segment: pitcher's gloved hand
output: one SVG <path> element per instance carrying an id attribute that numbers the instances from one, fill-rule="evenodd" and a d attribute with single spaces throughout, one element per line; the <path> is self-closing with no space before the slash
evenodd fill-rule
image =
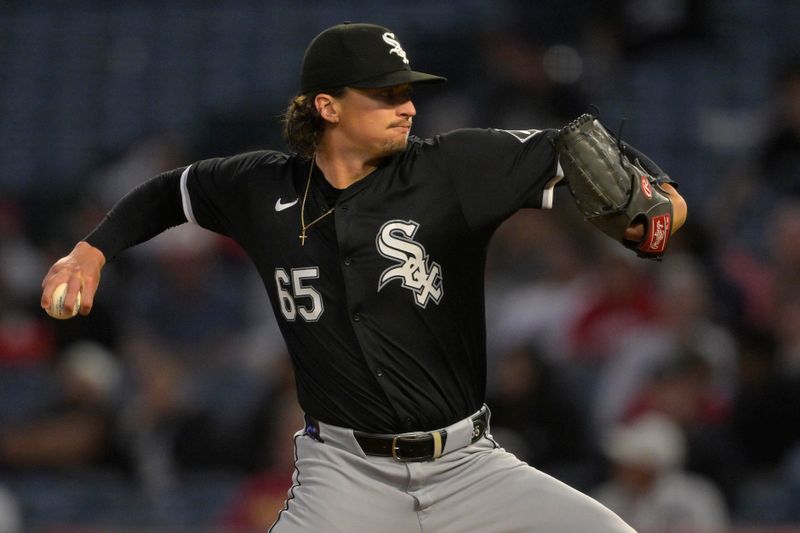
<path id="1" fill-rule="evenodd" d="M 631 159 L 630 154 L 641 155 L 629 146 L 619 142 L 591 115 L 585 114 L 560 130 L 552 140 L 557 152 L 571 193 L 584 217 L 606 234 L 636 252 L 641 257 L 659 260 L 666 250 L 670 237 L 673 213 L 672 204 L 668 195 L 661 187 L 658 181 L 670 179 L 654 164 L 647 159 L 648 172 L 638 157 Z M 662 175 L 654 175 L 653 169 Z"/>

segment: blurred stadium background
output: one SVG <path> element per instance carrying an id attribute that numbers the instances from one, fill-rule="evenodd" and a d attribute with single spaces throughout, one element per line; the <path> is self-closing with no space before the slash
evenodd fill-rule
<path id="1" fill-rule="evenodd" d="M 3 0 L 0 4 L 0 531 L 93 532 L 264 531 L 281 507 L 291 479 L 291 434 L 302 424 L 283 347 L 255 272 L 234 244 L 184 226 L 123 254 L 106 268 L 93 315 L 63 322 L 48 319 L 38 307 L 40 281 L 50 264 L 88 232 L 121 195 L 154 174 L 195 160 L 260 148 L 283 148 L 279 117 L 296 88 L 303 49 L 318 31 L 344 20 L 377 22 L 397 32 L 416 69 L 446 75 L 449 85 L 417 91 L 417 136 L 468 126 L 519 129 L 557 127 L 595 105 L 602 120 L 656 160 L 677 181 L 690 206 L 688 226 L 673 239 L 673 251 L 661 264 L 645 263 L 615 249 L 580 220 L 563 190 L 554 213 L 523 212 L 508 220 L 495 237 L 488 266 L 490 396 L 495 437 L 530 463 L 602 499 L 644 531 L 800 531 L 800 475 L 800 3 L 792 0 L 579 0 L 195 1 Z"/>

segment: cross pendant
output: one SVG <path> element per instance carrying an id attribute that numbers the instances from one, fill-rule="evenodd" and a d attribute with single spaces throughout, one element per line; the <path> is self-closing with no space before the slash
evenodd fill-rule
<path id="1" fill-rule="evenodd" d="M 301 246 L 304 246 L 305 241 L 307 237 L 305 231 L 303 231 L 299 236 L 301 244 Z"/>

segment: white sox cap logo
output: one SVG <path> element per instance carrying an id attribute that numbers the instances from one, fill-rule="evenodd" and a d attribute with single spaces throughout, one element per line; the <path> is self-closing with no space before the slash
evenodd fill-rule
<path id="1" fill-rule="evenodd" d="M 407 66 L 409 63 L 406 52 L 403 49 L 394 34 L 395 33 L 387 32 L 382 35 L 383 41 L 390 45 L 392 47 L 389 52 L 390 54 L 394 53 L 400 57 Z"/>
<path id="2" fill-rule="evenodd" d="M 396 261 L 400 264 L 388 268 L 380 275 L 378 292 L 388 283 L 394 279 L 401 279 L 401 287 L 412 290 L 416 304 L 423 308 L 427 306 L 429 300 L 433 300 L 437 305 L 443 296 L 442 278 L 439 264 L 435 262 L 429 263 L 429 257 L 424 247 L 418 243 L 412 240 L 420 224 L 414 221 L 391 220 L 382 226 L 376 237 L 376 243 L 378 250 L 382 256 Z"/>

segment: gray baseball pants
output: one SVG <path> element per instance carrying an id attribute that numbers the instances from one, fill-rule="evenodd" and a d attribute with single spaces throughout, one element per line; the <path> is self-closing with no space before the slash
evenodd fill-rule
<path id="1" fill-rule="evenodd" d="M 616 515 L 596 501 L 548 475 L 531 467 L 496 445 L 489 434 L 471 445 L 472 421 L 468 418 L 447 428 L 447 437 L 442 456 L 434 461 L 400 463 L 389 457 L 366 456 L 356 441 L 352 430 L 320 423 L 321 442 L 300 430 L 295 436 L 295 467 L 294 482 L 283 510 L 269 532 L 276 533 L 342 532 L 351 533 L 443 533 L 488 532 L 630 533 L 635 531 Z"/>

